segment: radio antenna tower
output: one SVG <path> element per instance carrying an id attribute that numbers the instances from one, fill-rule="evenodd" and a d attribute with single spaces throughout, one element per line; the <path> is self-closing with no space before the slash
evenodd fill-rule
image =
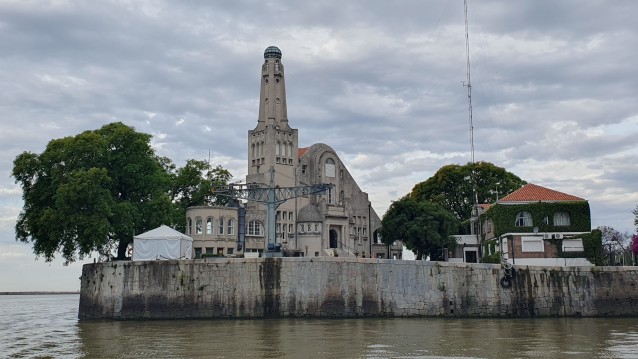
<path id="1" fill-rule="evenodd" d="M 471 217 L 471 232 L 475 232 L 477 239 L 479 257 L 482 257 L 482 252 L 480 236 L 480 223 L 478 213 L 478 203 L 475 167 L 474 133 L 473 119 L 472 114 L 472 95 L 471 74 L 470 57 L 468 13 L 467 0 L 464 0 L 465 35 L 466 51 L 466 61 L 467 83 L 463 85 L 467 87 L 468 107 L 468 115 L 470 134 L 470 142 L 471 164 L 472 168 L 470 177 L 472 192 L 473 205 Z"/>

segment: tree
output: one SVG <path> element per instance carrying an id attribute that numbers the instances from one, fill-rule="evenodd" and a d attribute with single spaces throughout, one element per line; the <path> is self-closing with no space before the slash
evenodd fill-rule
<path id="1" fill-rule="evenodd" d="M 632 213 L 633 213 L 635 217 L 634 220 L 634 224 L 637 228 L 638 230 L 638 205 L 635 207 L 637 208 L 632 211 Z"/>
<path id="2" fill-rule="evenodd" d="M 616 264 L 616 257 L 623 257 L 626 253 L 630 246 L 630 238 L 629 233 L 622 233 L 609 226 L 600 226 L 596 229 L 601 230 L 602 249 L 604 256 L 608 258 L 608 262 L 611 266 Z"/>
<path id="3" fill-rule="evenodd" d="M 381 234 L 383 243 L 388 245 L 398 240 L 402 241 L 407 248 L 416 254 L 416 259 L 420 260 L 428 256 L 433 260 L 443 259 L 443 248 L 452 249 L 456 247 L 456 242 L 452 235 L 456 233 L 460 222 L 450 213 L 437 204 L 425 201 L 416 201 L 407 197 L 392 203 L 382 220 Z"/>
<path id="4" fill-rule="evenodd" d="M 631 251 L 634 257 L 634 265 L 638 265 L 637 264 L 635 259 L 638 254 L 638 233 L 634 234 L 633 233 L 631 240 Z"/>
<path id="5" fill-rule="evenodd" d="M 478 162 L 464 165 L 453 164 L 444 166 L 428 179 L 415 185 L 408 197 L 420 201 L 428 201 L 438 204 L 452 213 L 458 220 L 463 221 L 470 219 L 474 202 L 472 194 L 472 186 L 471 175 L 474 170 L 476 182 L 476 190 L 478 203 L 493 203 L 499 198 L 523 186 L 526 182 L 502 168 L 488 162 Z"/>
<path id="6" fill-rule="evenodd" d="M 105 125 L 98 130 L 86 131 L 78 135 L 50 141 L 43 153 L 39 154 L 24 152 L 15 158 L 12 174 L 23 190 L 24 205 L 16 224 L 16 239 L 23 242 L 32 242 L 35 254 L 51 261 L 58 251 L 68 263 L 80 259 L 94 251 L 105 254 L 117 249 L 117 259 L 125 259 L 127 246 L 133 241 L 133 236 L 170 221 L 174 206 L 171 202 L 170 194 L 171 178 L 164 168 L 165 163 L 157 157 L 150 145 L 151 135 L 137 132 L 131 127 L 118 122 Z"/>

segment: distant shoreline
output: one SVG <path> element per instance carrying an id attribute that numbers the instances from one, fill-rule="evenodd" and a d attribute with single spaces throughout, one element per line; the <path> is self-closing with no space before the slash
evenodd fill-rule
<path id="1" fill-rule="evenodd" d="M 0 292 L 0 295 L 49 295 L 53 294 L 55 295 L 74 294 L 78 294 L 81 292 L 77 291 L 17 291 L 13 292 Z"/>

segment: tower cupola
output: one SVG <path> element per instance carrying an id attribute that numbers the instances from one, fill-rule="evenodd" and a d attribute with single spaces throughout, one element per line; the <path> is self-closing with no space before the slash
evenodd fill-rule
<path id="1" fill-rule="evenodd" d="M 282 55 L 282 53 L 280 49 L 278 47 L 274 46 L 269 46 L 264 52 L 264 59 L 273 58 L 281 59 Z"/>

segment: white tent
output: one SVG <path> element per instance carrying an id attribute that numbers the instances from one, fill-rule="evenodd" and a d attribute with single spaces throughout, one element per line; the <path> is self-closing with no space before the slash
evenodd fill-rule
<path id="1" fill-rule="evenodd" d="M 173 229 L 167 226 L 163 225 L 162 226 L 134 237 L 133 254 L 132 260 L 135 261 L 165 259 L 191 259 L 192 247 L 192 238 Z"/>

